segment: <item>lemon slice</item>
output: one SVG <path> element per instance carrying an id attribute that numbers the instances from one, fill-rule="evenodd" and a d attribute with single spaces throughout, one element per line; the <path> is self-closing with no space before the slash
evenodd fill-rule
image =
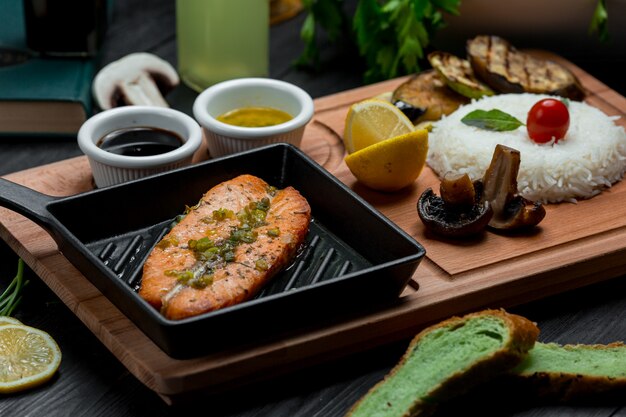
<path id="1" fill-rule="evenodd" d="M 421 129 L 377 143 L 349 155 L 344 158 L 349 169 L 359 181 L 370 188 L 381 191 L 396 191 L 412 184 L 420 174 L 425 164 L 428 147 L 428 131 Z"/>
<path id="2" fill-rule="evenodd" d="M 0 394 L 16 392 L 39 385 L 49 380 L 59 367 L 61 360 L 61 352 L 57 344 L 49 334 L 41 330 L 24 325 L 14 324 L 7 324 L 0 327 Z"/>
<path id="3" fill-rule="evenodd" d="M 346 117 L 346 121 L 343 139 L 346 150 L 350 154 L 387 139 L 405 134 L 414 131 L 414 126 L 410 119 L 395 106 L 388 101 L 375 98 L 356 103 L 351 106 Z"/>
<path id="4" fill-rule="evenodd" d="M 22 324 L 19 320 L 9 316 L 0 316 L 0 326 L 11 324 L 20 325 Z"/>

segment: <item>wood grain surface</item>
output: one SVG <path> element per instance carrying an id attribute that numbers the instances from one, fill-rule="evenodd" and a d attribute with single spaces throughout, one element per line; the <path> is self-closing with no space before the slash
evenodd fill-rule
<path id="1" fill-rule="evenodd" d="M 248 383 L 274 376 L 307 365 L 408 337 L 425 325 L 450 315 L 484 307 L 508 307 L 620 275 L 626 263 L 626 187 L 621 183 L 592 199 L 575 204 L 551 205 L 538 233 L 514 238 L 489 234 L 482 240 L 463 243 L 454 243 L 434 238 L 425 232 L 415 210 L 416 199 L 426 187 L 438 184 L 436 176 L 428 168 L 412 187 L 395 194 L 376 193 L 358 184 L 343 162 L 344 152 L 340 137 L 347 109 L 352 103 L 393 89 L 405 79 L 398 79 L 316 99 L 316 116 L 307 128 L 302 145 L 303 150 L 424 245 L 428 254 L 399 301 L 367 315 L 323 324 L 291 334 L 282 339 L 260 344 L 251 343 L 236 349 L 188 360 L 176 360 L 167 356 L 127 319 L 59 253 L 54 242 L 43 229 L 19 215 L 0 208 L 0 235 L 122 363 L 146 386 L 157 393 L 167 402 L 181 401 L 199 391 L 227 390 L 242 383 Z M 72 195 L 92 188 L 89 165 L 83 156 L 8 175 L 9 179 L 50 195 Z M 626 99 L 580 69 L 554 56 L 549 56 L 570 66 L 589 91 L 588 102 L 610 115 L 622 116 L 618 123 L 625 124 Z M 197 161 L 207 157 L 203 148 L 196 156 Z M 593 216 L 594 222 L 587 221 L 588 216 Z"/>

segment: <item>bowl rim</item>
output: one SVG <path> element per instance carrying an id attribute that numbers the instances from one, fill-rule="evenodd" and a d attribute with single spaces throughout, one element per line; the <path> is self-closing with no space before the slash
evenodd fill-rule
<path id="1" fill-rule="evenodd" d="M 199 148 L 202 142 L 202 130 L 197 121 L 183 112 L 170 108 L 135 105 L 114 108 L 100 112 L 86 120 L 79 129 L 77 137 L 79 147 L 83 153 L 91 159 L 103 164 L 118 168 L 155 168 L 181 161 L 191 157 Z M 140 122 L 133 126 L 142 127 L 151 126 L 150 123 L 141 124 L 141 118 L 145 115 L 176 119 L 190 134 L 184 144 L 176 149 L 159 155 L 141 156 L 131 156 L 115 154 L 104 150 L 97 146 L 93 139 L 96 129 L 104 123 L 109 123 L 124 117 L 137 117 Z"/>
<path id="2" fill-rule="evenodd" d="M 313 99 L 306 91 L 295 85 L 285 81 L 268 78 L 238 78 L 217 83 L 201 92 L 195 100 L 193 106 L 193 114 L 202 127 L 216 134 L 239 139 L 254 139 L 283 134 L 296 130 L 304 126 L 312 119 L 314 111 Z M 288 95 L 296 99 L 302 108 L 291 120 L 277 125 L 262 127 L 243 127 L 227 124 L 218 120 L 207 112 L 207 104 L 215 95 L 227 92 L 252 87 L 262 87 L 274 89 L 284 95 Z"/>

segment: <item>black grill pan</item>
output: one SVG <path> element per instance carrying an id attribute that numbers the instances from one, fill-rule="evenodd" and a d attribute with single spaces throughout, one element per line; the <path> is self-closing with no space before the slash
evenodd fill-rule
<path id="1" fill-rule="evenodd" d="M 353 314 L 397 298 L 418 266 L 425 253 L 421 245 L 298 149 L 288 144 L 277 144 L 217 159 L 127 183 L 62 198 L 49 196 L 0 178 L 0 204 L 35 221 L 49 232 L 66 258 L 167 354 L 177 358 L 194 357 L 241 343 L 251 343 L 335 318 L 340 315 Z M 204 193 L 216 184 L 244 173 L 255 175 L 279 188 L 291 185 L 301 192 L 312 207 L 312 221 L 305 245 L 291 266 L 279 275 L 254 299 L 241 304 L 179 321 L 168 320 L 138 296 L 143 262 L 153 247 L 169 229 L 174 219 L 188 206 L 196 204 Z"/>

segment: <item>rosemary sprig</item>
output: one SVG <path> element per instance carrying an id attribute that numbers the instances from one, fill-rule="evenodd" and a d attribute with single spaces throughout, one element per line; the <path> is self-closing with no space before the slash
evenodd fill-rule
<path id="1" fill-rule="evenodd" d="M 22 299 L 21 292 L 24 287 L 28 284 L 28 280 L 24 280 L 23 276 L 24 266 L 24 261 L 20 258 L 18 261 L 18 266 L 17 273 L 9 285 L 0 296 L 0 316 L 11 316 Z"/>

